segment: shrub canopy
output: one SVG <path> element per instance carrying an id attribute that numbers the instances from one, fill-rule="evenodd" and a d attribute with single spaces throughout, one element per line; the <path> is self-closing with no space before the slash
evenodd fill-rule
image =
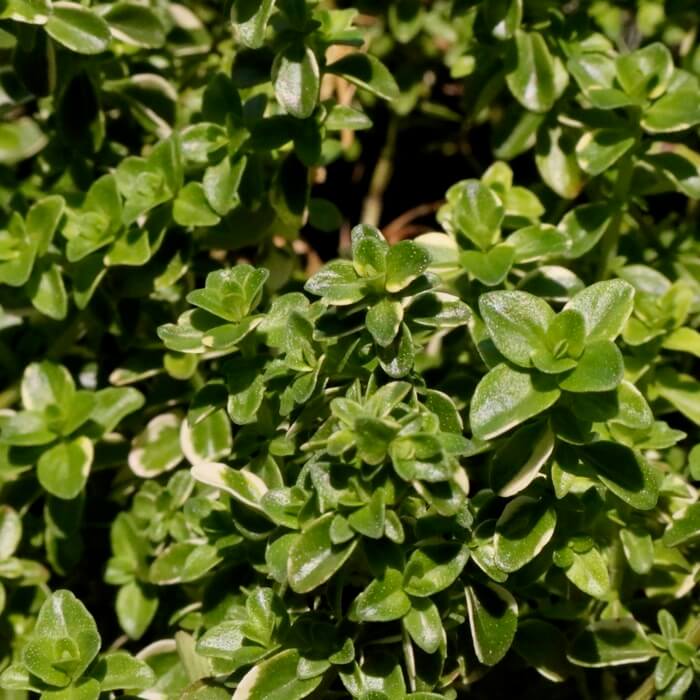
<path id="1" fill-rule="evenodd" d="M 700 451 L 700 239 L 697 234 L 700 191 L 700 10 L 693 0 L 576 1 L 560 4 L 534 0 L 355 0 L 230 0 L 224 2 L 0 0 L 0 687 L 10 699 L 95 700 L 127 695 L 153 700 L 291 700 L 352 697 L 361 700 L 455 700 L 459 697 L 681 698 L 699 693 Z"/>

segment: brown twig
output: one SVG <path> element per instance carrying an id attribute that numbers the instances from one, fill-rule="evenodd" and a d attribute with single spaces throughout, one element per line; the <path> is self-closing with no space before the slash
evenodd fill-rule
<path id="1" fill-rule="evenodd" d="M 444 200 L 434 202 L 421 204 L 405 212 L 396 218 L 385 227 L 384 234 L 388 242 L 392 244 L 409 237 L 417 229 L 426 228 L 418 225 L 410 226 L 415 220 L 432 214 L 438 210 L 444 202 Z"/>
<path id="2" fill-rule="evenodd" d="M 292 248 L 298 256 L 306 256 L 306 264 L 305 271 L 306 275 L 310 277 L 322 267 L 322 260 L 314 249 L 305 241 L 301 239 L 297 239 L 292 242 Z"/>
<path id="3" fill-rule="evenodd" d="M 320 95 L 322 100 L 330 99 L 335 93 L 337 104 L 344 106 L 350 106 L 356 91 L 356 86 L 343 78 L 329 73 L 327 73 L 323 76 Z M 330 64 L 340 59 L 347 54 L 352 52 L 352 48 L 340 45 L 332 45 L 327 49 L 326 56 L 326 62 Z M 352 146 L 355 136 L 355 131 L 348 129 L 341 130 L 341 144 L 346 151 Z"/>
<path id="4" fill-rule="evenodd" d="M 383 197 L 393 174 L 393 162 L 397 139 L 398 129 L 398 120 L 396 116 L 392 115 L 389 122 L 386 141 L 375 167 L 368 192 L 363 203 L 361 219 L 362 223 L 378 227 L 383 207 Z"/>

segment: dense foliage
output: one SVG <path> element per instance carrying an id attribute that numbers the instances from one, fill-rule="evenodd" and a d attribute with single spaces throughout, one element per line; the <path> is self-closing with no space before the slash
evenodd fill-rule
<path id="1" fill-rule="evenodd" d="M 696 378 L 700 351 L 700 9 L 695 0 L 390 0 L 230 0 L 226 2 L 0 0 L 0 688 L 7 699 L 88 700 L 128 695 L 152 700 L 453 699 L 460 697 L 691 698 L 700 695 L 700 381 Z"/>

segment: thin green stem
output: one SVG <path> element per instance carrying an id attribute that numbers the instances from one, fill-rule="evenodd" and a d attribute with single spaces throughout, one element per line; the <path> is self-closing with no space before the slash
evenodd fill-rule
<path id="1" fill-rule="evenodd" d="M 617 179 L 611 200 L 617 209 L 603 236 L 601 243 L 601 252 L 598 279 L 603 280 L 609 276 L 618 251 L 618 246 L 622 224 L 626 210 L 626 202 L 628 198 L 635 162 L 633 148 L 620 161 Z"/>

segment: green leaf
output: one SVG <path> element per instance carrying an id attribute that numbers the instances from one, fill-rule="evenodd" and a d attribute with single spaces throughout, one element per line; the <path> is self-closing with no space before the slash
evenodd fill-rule
<path id="1" fill-rule="evenodd" d="M 582 591 L 596 598 L 602 598 L 610 591 L 610 581 L 606 562 L 597 547 L 592 546 L 584 552 L 578 552 L 574 549 L 568 548 L 566 566 L 564 567 L 567 578 Z"/>
<path id="2" fill-rule="evenodd" d="M 525 489 L 537 477 L 554 450 L 554 435 L 546 420 L 522 427 L 516 431 L 508 441 L 495 452 L 491 462 L 489 471 L 491 487 L 496 494 L 502 497 L 510 497 Z"/>
<path id="3" fill-rule="evenodd" d="M 232 443 L 230 420 L 225 410 L 219 409 L 211 413 L 193 426 L 187 421 L 183 421 L 180 427 L 180 446 L 185 457 L 192 465 L 202 462 L 213 462 L 227 457 L 231 451 Z"/>
<path id="4" fill-rule="evenodd" d="M 223 149 L 227 146 L 229 139 L 225 129 L 220 124 L 210 124 L 205 121 L 198 124 L 194 124 L 183 131 L 180 137 L 180 143 L 182 147 L 182 152 L 186 162 L 201 165 L 208 165 L 210 161 L 219 158 Z"/>
<path id="5" fill-rule="evenodd" d="M 309 524 L 292 546 L 289 553 L 288 568 L 288 577 L 291 588 L 298 593 L 307 593 L 317 588 L 331 578 L 343 565 L 354 551 L 358 540 L 354 540 L 342 546 L 333 545 L 330 536 L 330 529 L 333 518 L 333 513 L 327 513 Z"/>
<path id="6" fill-rule="evenodd" d="M 0 12 L 0 18 L 40 25 L 45 24 L 51 11 L 51 6 L 48 0 L 11 0 L 4 4 Z"/>
<path id="7" fill-rule="evenodd" d="M 650 510 L 655 507 L 659 496 L 661 474 L 638 453 L 623 445 L 611 442 L 598 441 L 581 449 L 581 458 L 593 468 L 602 482 L 616 496 L 634 508 L 641 510 Z"/>
<path id="8" fill-rule="evenodd" d="M 385 505 L 384 494 L 380 489 L 373 494 L 368 503 L 349 515 L 348 522 L 352 529 L 365 536 L 374 539 L 380 539 L 384 533 L 385 523 Z"/>
<path id="9" fill-rule="evenodd" d="M 208 203 L 204 188 L 199 182 L 190 182 L 180 190 L 173 206 L 173 217 L 176 223 L 186 227 L 207 226 L 212 226 L 220 222 L 220 218 Z"/>
<path id="10" fill-rule="evenodd" d="M 269 645 L 277 628 L 281 627 L 287 620 L 287 612 L 280 598 L 270 588 L 258 588 L 248 595 L 246 602 L 247 619 L 242 626 L 242 631 L 248 639 L 263 645 Z"/>
<path id="11" fill-rule="evenodd" d="M 578 293 L 563 308 L 576 310 L 583 316 L 586 330 L 586 339 L 588 343 L 597 340 L 614 340 L 622 331 L 633 309 L 634 288 L 626 281 L 617 279 L 594 284 Z"/>
<path id="12" fill-rule="evenodd" d="M 580 358 L 584 350 L 585 334 L 585 325 L 582 315 L 576 311 L 570 309 L 561 311 L 552 321 L 547 330 L 547 343 L 549 348 L 566 347 L 566 354 L 570 357 Z"/>
<path id="13" fill-rule="evenodd" d="M 81 54 L 99 54 L 107 49 L 110 39 L 110 33 L 108 24 L 90 9 L 76 3 L 60 1 L 53 3 L 51 13 L 45 25 L 46 32 L 58 42 L 69 49 Z"/>
<path id="14" fill-rule="evenodd" d="M 408 309 L 408 313 L 412 322 L 430 328 L 441 328 L 445 329 L 456 328 L 468 324 L 472 316 L 471 311 L 467 305 L 454 296 L 443 292 L 425 292 L 417 296 Z"/>
<path id="15" fill-rule="evenodd" d="M 644 662 L 656 655 L 656 650 L 648 640 L 641 627 L 635 620 L 629 618 L 618 620 L 603 620 L 592 624 L 572 642 L 568 656 L 573 663 L 579 666 L 598 668 Z"/>
<path id="16" fill-rule="evenodd" d="M 575 147 L 579 137 L 579 133 L 560 126 L 549 127 L 545 124 L 540 129 L 538 135 L 535 160 L 540 175 L 548 187 L 565 199 L 574 199 L 579 195 L 585 184 L 585 175 L 578 164 L 575 152 Z"/>
<path id="17" fill-rule="evenodd" d="M 678 672 L 664 692 L 663 697 L 669 699 L 683 698 L 691 687 L 695 676 L 695 672 L 694 668 L 686 668 L 679 672 Z"/>
<path id="18" fill-rule="evenodd" d="M 8 505 L 0 505 L 0 562 L 6 560 L 13 555 L 21 540 L 22 534 L 22 524 L 21 519 L 15 510 Z"/>
<path id="19" fill-rule="evenodd" d="M 309 221 L 310 225 L 321 231 L 330 232 L 338 230 L 341 226 L 343 222 L 343 217 L 342 213 L 338 207 L 328 199 L 313 197 L 308 202 Z"/>
<path id="20" fill-rule="evenodd" d="M 66 368 L 50 361 L 46 360 L 39 363 L 28 364 L 23 374 L 21 386 L 21 392 L 22 402 L 25 408 L 30 410 L 43 411 L 52 406 L 69 406 L 75 394 L 75 385 L 71 376 Z"/>
<path id="21" fill-rule="evenodd" d="M 86 307 L 95 293 L 98 286 L 107 272 L 107 268 L 104 266 L 102 257 L 99 252 L 88 256 L 72 267 L 73 294 L 77 308 L 81 310 Z"/>
<path id="22" fill-rule="evenodd" d="M 654 554 L 654 547 L 652 537 L 645 529 L 640 527 L 632 528 L 622 528 L 619 534 L 625 556 L 632 570 L 639 574 L 645 574 L 649 572 L 653 564 Z"/>
<path id="23" fill-rule="evenodd" d="M 423 9 L 419 0 L 397 0 L 397 2 L 391 4 L 388 9 L 388 16 L 389 26 L 392 32 L 398 41 L 402 43 L 407 43 L 417 35 L 423 25 L 424 15 Z"/>
<path id="24" fill-rule="evenodd" d="M 676 514 L 664 533 L 663 540 L 664 545 L 668 547 L 675 547 L 696 540 L 700 535 L 700 503 L 695 503 L 688 506 L 680 512 Z"/>
<path id="25" fill-rule="evenodd" d="M 370 622 L 385 622 L 403 618 L 411 609 L 411 601 L 402 588 L 403 576 L 401 572 L 392 568 L 386 568 L 382 576 L 374 579 L 355 599 L 348 614 L 351 620 Z"/>
<path id="26" fill-rule="evenodd" d="M 180 417 L 173 413 L 165 413 L 151 419 L 141 433 L 134 438 L 128 459 L 129 466 L 134 473 L 142 478 L 151 478 L 173 469 L 182 461 L 183 455 L 180 443 Z"/>
<path id="27" fill-rule="evenodd" d="M 13 121 L 0 123 L 0 163 L 7 165 L 13 165 L 33 156 L 42 150 L 47 142 L 47 138 L 35 121 L 29 117 L 21 117 Z"/>
<path id="28" fill-rule="evenodd" d="M 663 654 L 658 660 L 654 670 L 654 683 L 657 690 L 663 690 L 670 684 L 676 672 L 679 663 L 671 656 L 667 654 Z"/>
<path id="29" fill-rule="evenodd" d="M 498 291 L 486 293 L 479 298 L 479 310 L 491 337 L 498 350 L 510 361 L 525 368 L 531 367 L 531 355 L 536 352 L 547 350 L 545 339 L 548 326 L 555 317 L 554 312 L 546 302 L 533 295 L 518 291 Z"/>
<path id="30" fill-rule="evenodd" d="M 81 677 L 98 653 L 101 643 L 100 637 L 93 618 L 82 603 L 68 590 L 58 590 L 48 597 L 41 607 L 31 637 L 23 649 L 22 659 L 29 672 L 46 683 L 61 688 Z"/>
<path id="31" fill-rule="evenodd" d="M 403 626 L 415 644 L 427 654 L 433 654 L 446 644 L 446 636 L 438 607 L 428 598 L 412 598 L 410 602 L 410 609 L 403 617 Z"/>
<path id="32" fill-rule="evenodd" d="M 202 95 L 202 114 L 206 121 L 224 124 L 229 117 L 242 118 L 242 105 L 240 96 L 231 78 L 223 72 L 216 72 L 209 80 Z"/>
<path id="33" fill-rule="evenodd" d="M 476 180 L 468 180 L 461 184 L 454 207 L 454 219 L 459 231 L 478 247 L 483 250 L 487 250 L 500 240 L 500 228 L 505 215 L 505 209 L 501 201 L 491 188 Z"/>
<path id="34" fill-rule="evenodd" d="M 131 654 L 121 651 L 106 653 L 99 658 L 95 667 L 91 670 L 91 674 L 100 684 L 101 692 L 123 689 L 137 691 L 148 689 L 155 684 L 156 676 L 146 662 L 135 658 Z"/>
<path id="35" fill-rule="evenodd" d="M 616 345 L 608 340 L 599 340 L 588 343 L 575 368 L 560 381 L 559 385 L 561 389 L 572 392 L 600 392 L 609 391 L 617 387 L 623 379 L 624 365 L 622 356 Z"/>
<path id="36" fill-rule="evenodd" d="M 64 436 L 69 436 L 86 423 L 89 419 L 95 403 L 94 395 L 91 391 L 79 390 L 75 394 L 71 403 L 62 407 L 62 412 L 60 416 L 57 420 L 51 420 L 50 425 L 55 426 L 60 434 Z"/>
<path id="37" fill-rule="evenodd" d="M 645 157 L 645 163 L 650 164 L 661 179 L 668 178 L 676 189 L 694 200 L 700 198 L 700 155 L 683 144 L 671 144 L 667 142 L 657 142 L 650 148 Z"/>
<path id="38" fill-rule="evenodd" d="M 459 262 L 470 275 L 487 286 L 495 286 L 501 284 L 508 275 L 515 260 L 516 252 L 510 244 L 498 244 L 486 252 L 474 250 L 464 251 L 459 255 Z"/>
<path id="39" fill-rule="evenodd" d="M 201 656 L 197 653 L 195 640 L 193 636 L 182 630 L 175 633 L 175 646 L 179 660 L 185 671 L 187 680 L 194 682 L 203 679 L 212 674 L 212 666 L 207 659 Z"/>
<path id="40" fill-rule="evenodd" d="M 672 699 L 683 698 L 692 685 L 695 675 L 694 668 L 686 668 L 677 674 L 665 691 L 663 695 L 664 698 Z"/>
<path id="41" fill-rule="evenodd" d="M 609 225 L 611 214 L 610 204 L 597 202 L 576 207 L 567 213 L 557 227 L 567 236 L 569 243 L 567 257 L 574 259 L 579 257 L 593 248 L 598 242 Z"/>
<path id="42" fill-rule="evenodd" d="M 207 544 L 195 544 L 184 542 L 178 542 L 165 548 L 152 563 L 149 572 L 149 582 L 160 585 L 171 585 L 195 581 L 203 577 L 223 559 L 214 546 Z"/>
<path id="43" fill-rule="evenodd" d="M 351 230 L 351 238 L 353 265 L 355 272 L 362 277 L 371 278 L 386 274 L 386 259 L 389 246 L 379 230 L 374 227 L 363 225 L 358 225 Z"/>
<path id="44" fill-rule="evenodd" d="M 680 412 L 696 424 L 700 426 L 700 383 L 689 375 L 679 373 L 668 365 L 656 373 L 656 381 L 655 388 L 659 395 L 671 404 Z"/>
<path id="45" fill-rule="evenodd" d="M 35 260 L 39 241 L 27 236 L 24 223 L 18 214 L 14 214 L 9 220 L 6 231 L 0 231 L 0 250 L 2 254 L 0 258 L 0 283 L 16 287 L 24 285 L 30 277 Z"/>
<path id="46" fill-rule="evenodd" d="M 552 108 L 557 95 L 554 61 L 543 36 L 537 32 L 527 32 L 518 30 L 515 35 L 515 48 L 514 67 L 506 76 L 507 84 L 513 95 L 525 108 L 535 112 L 547 112 Z"/>
<path id="47" fill-rule="evenodd" d="M 339 104 L 333 104 L 327 114 L 324 125 L 328 131 L 338 131 L 348 129 L 357 131 L 358 130 L 368 129 L 372 127 L 372 122 L 368 116 L 363 112 L 351 107 Z"/>
<path id="48" fill-rule="evenodd" d="M 234 31 L 239 41 L 245 46 L 251 48 L 259 48 L 263 44 L 266 28 L 275 6 L 275 0 L 235 0 L 231 7 L 231 21 L 234 27 Z"/>
<path id="49" fill-rule="evenodd" d="M 252 509 L 259 511 L 263 510 L 261 501 L 268 489 L 264 481 L 257 475 L 245 469 L 235 469 L 221 463 L 213 462 L 198 462 L 193 467 L 191 472 L 193 477 L 200 482 L 224 491 L 233 496 L 236 500 Z"/>
<path id="50" fill-rule="evenodd" d="M 365 404 L 366 410 L 371 414 L 380 418 L 384 418 L 388 416 L 397 405 L 399 405 L 411 390 L 411 385 L 407 382 L 391 382 L 376 390 Z"/>
<path id="51" fill-rule="evenodd" d="M 165 347 L 176 352 L 183 352 L 200 353 L 205 351 L 202 343 L 203 335 L 217 325 L 211 315 L 198 309 L 194 309 L 181 314 L 176 323 L 167 323 L 163 326 L 158 326 L 158 337 L 162 340 Z"/>
<path id="52" fill-rule="evenodd" d="M 9 695 L 11 696 L 13 691 L 23 691 L 32 690 L 35 692 L 41 692 L 41 683 L 31 677 L 24 665 L 20 663 L 13 663 L 6 667 L 0 677 L 0 684 L 3 689 L 10 691 Z"/>
<path id="53" fill-rule="evenodd" d="M 445 271 L 457 269 L 459 264 L 460 249 L 457 243 L 453 237 L 444 233 L 433 232 L 431 233 L 422 234 L 415 239 L 415 242 L 426 250 L 431 258 L 430 269 L 436 271 Z"/>
<path id="54" fill-rule="evenodd" d="M 27 293 L 33 305 L 37 310 L 55 320 L 61 320 L 66 317 L 68 308 L 68 301 L 65 287 L 59 266 L 55 264 L 45 265 L 42 261 L 34 267 L 26 288 Z"/>
<path id="55" fill-rule="evenodd" d="M 688 467 L 692 479 L 696 481 L 700 481 L 700 445 L 696 445 L 688 452 Z"/>
<path id="56" fill-rule="evenodd" d="M 158 14 L 150 8 L 133 2 L 121 0 L 109 6 L 103 16 L 109 26 L 113 37 L 130 45 L 146 48 L 160 48 L 165 42 L 166 32 Z"/>
<path id="57" fill-rule="evenodd" d="M 519 225 L 521 220 L 536 221 L 545 213 L 545 209 L 537 195 L 528 189 L 517 186 L 513 186 L 506 192 L 504 202 L 506 209 L 506 216 L 509 225 L 514 225 L 514 219 Z"/>
<path id="58" fill-rule="evenodd" d="M 368 310 L 365 323 L 368 330 L 374 339 L 380 346 L 385 347 L 390 345 L 398 333 L 403 319 L 403 308 L 400 302 L 384 298 Z"/>
<path id="59" fill-rule="evenodd" d="M 152 254 L 149 238 L 150 238 L 148 230 L 144 228 L 131 227 L 117 237 L 104 259 L 105 265 L 111 266 L 122 265 L 138 266 L 143 265 L 151 258 Z"/>
<path id="60" fill-rule="evenodd" d="M 229 158 L 223 158 L 219 164 L 209 167 L 205 172 L 203 180 L 203 190 L 208 203 L 218 215 L 224 216 L 238 205 L 239 201 L 238 191 L 240 186 L 247 163 L 247 159 L 245 156 L 236 160 L 233 164 Z"/>
<path id="61" fill-rule="evenodd" d="M 636 102 L 616 85 L 617 69 L 615 60 L 604 50 L 582 52 L 569 58 L 567 67 L 579 85 L 584 94 L 594 107 L 606 110 L 632 105 Z"/>
<path id="62" fill-rule="evenodd" d="M 355 663 L 351 670 L 341 671 L 340 677 L 345 687 L 353 698 L 360 698 L 370 700 L 402 700 L 407 697 L 405 683 L 401 667 L 395 656 L 379 651 L 365 659 L 361 668 Z"/>
<path id="63" fill-rule="evenodd" d="M 567 641 L 561 631 L 554 624 L 531 618 L 519 622 L 513 646 L 517 653 L 521 656 L 545 678 L 554 682 L 561 682 L 569 676 L 572 670 L 566 657 Z"/>
<path id="64" fill-rule="evenodd" d="M 569 240 L 565 233 L 552 226 L 544 224 L 537 224 L 517 230 L 507 238 L 507 244 L 515 249 L 514 261 L 518 263 L 525 263 L 545 259 L 564 256 L 569 252 Z"/>
<path id="65" fill-rule="evenodd" d="M 612 128 L 604 128 L 586 132 L 579 141 L 576 147 L 578 162 L 583 171 L 591 175 L 599 175 L 611 167 L 626 153 L 631 149 L 635 142 L 634 136 L 629 136 L 629 132 L 624 129 Z"/>
<path id="66" fill-rule="evenodd" d="M 2 430 L 0 438 L 3 445 L 30 446 L 45 445 L 54 441 L 58 436 L 47 424 L 45 414 L 33 411 L 23 411 L 6 417 L 0 416 L 0 426 Z"/>
<path id="67" fill-rule="evenodd" d="M 240 264 L 230 269 L 218 270 L 207 275 L 205 289 L 198 289 L 187 295 L 188 302 L 199 307 L 212 314 L 228 321 L 235 322 L 243 320 L 260 302 L 264 285 L 270 275 L 266 269 L 258 269 L 246 264 Z"/>
<path id="68" fill-rule="evenodd" d="M 293 45 L 278 55 L 273 66 L 272 80 L 276 98 L 279 103 L 287 113 L 299 119 L 305 119 L 313 114 L 318 101 L 320 82 L 320 72 L 316 56 L 311 49 L 302 45 Z"/>
<path id="69" fill-rule="evenodd" d="M 700 333 L 694 329 L 686 327 L 674 329 L 664 340 L 663 345 L 664 349 L 674 350 L 680 352 L 685 352 L 700 358 Z"/>
<path id="70" fill-rule="evenodd" d="M 404 572 L 404 591 L 413 597 L 424 598 L 430 596 L 451 586 L 463 570 L 469 558 L 470 550 L 460 544 L 444 544 L 426 545 L 421 549 L 415 550 L 407 562 Z"/>
<path id="71" fill-rule="evenodd" d="M 512 595 L 502 586 L 490 582 L 484 585 L 473 584 L 465 588 L 469 622 L 475 653 L 480 662 L 488 666 L 494 666 L 506 655 L 514 640 L 518 623 L 518 606 Z"/>
<path id="72" fill-rule="evenodd" d="M 115 607 L 120 626 L 131 639 L 140 639 L 146 631 L 153 619 L 158 607 L 159 599 L 152 589 L 137 581 L 132 581 L 120 587 L 117 595 Z"/>
<path id="73" fill-rule="evenodd" d="M 100 693 L 100 688 L 99 684 L 95 679 L 87 678 L 81 678 L 67 688 L 59 690 L 50 690 L 42 692 L 42 700 L 98 700 Z"/>
<path id="74" fill-rule="evenodd" d="M 230 660 L 237 667 L 251 664 L 256 662 L 267 654 L 267 650 L 263 647 L 256 644 L 244 644 L 245 638 L 241 630 L 242 626 L 240 621 L 223 620 L 223 622 L 216 624 L 208 629 L 197 642 L 196 650 L 201 655 L 209 658 Z"/>
<path id="75" fill-rule="evenodd" d="M 28 237 L 38 240 L 37 253 L 42 256 L 47 252 L 62 219 L 65 208 L 65 200 L 60 195 L 52 195 L 42 198 L 31 206 L 27 214 L 25 225 Z"/>
<path id="76" fill-rule="evenodd" d="M 324 297 L 324 302 L 332 305 L 341 306 L 351 305 L 365 297 L 365 287 L 358 276 L 352 263 L 348 261 L 335 261 L 328 264 L 306 281 L 304 289 L 311 294 Z"/>
<path id="77" fill-rule="evenodd" d="M 257 374 L 253 371 L 243 372 L 233 380 L 229 378 L 229 396 L 227 402 L 227 411 L 232 421 L 238 425 L 245 425 L 255 422 L 257 414 L 265 395 L 265 385 L 262 376 Z"/>
<path id="78" fill-rule="evenodd" d="M 137 390 L 131 387 L 109 387 L 94 393 L 95 402 L 90 417 L 91 421 L 98 425 L 103 433 L 109 433 L 113 431 L 124 417 L 141 408 L 145 402 L 144 396 Z"/>
<path id="79" fill-rule="evenodd" d="M 383 99 L 390 100 L 396 100 L 399 96 L 399 88 L 394 78 L 388 69 L 374 56 L 364 53 L 351 53 L 334 62 L 327 66 L 326 72 L 341 76 L 360 87 Z"/>
<path id="80" fill-rule="evenodd" d="M 651 134 L 676 132 L 688 129 L 700 123 L 700 97 L 695 90 L 682 90 L 666 94 L 645 111 L 641 123 L 643 129 Z"/>
<path id="81" fill-rule="evenodd" d="M 130 576 L 139 574 L 145 567 L 150 548 L 148 543 L 139 531 L 136 519 L 129 513 L 124 512 L 117 515 L 110 530 L 110 541 L 114 557 L 122 571 Z M 109 578 L 113 578 L 110 573 Z"/>
<path id="82" fill-rule="evenodd" d="M 92 465 L 94 454 L 93 444 L 89 438 L 83 436 L 59 442 L 41 455 L 37 464 L 37 475 L 40 483 L 46 491 L 59 498 L 68 500 L 76 497 L 84 488 Z"/>
<path id="83" fill-rule="evenodd" d="M 386 257 L 386 269 L 385 288 L 390 293 L 397 293 L 404 289 L 414 280 L 427 270 L 430 262 L 430 257 L 426 251 L 411 241 L 402 241 L 388 249 Z"/>
<path id="84" fill-rule="evenodd" d="M 535 558 L 543 549 L 553 536 L 557 520 L 557 513 L 545 499 L 537 499 L 526 496 L 517 496 L 507 504 L 497 522 L 494 540 L 495 561 L 498 567 L 507 572 L 517 571 Z"/>
<path id="85" fill-rule="evenodd" d="M 492 439 L 530 418 L 541 413 L 551 407 L 559 399 L 560 391 L 547 379 L 525 372 L 515 371 L 505 364 L 500 364 L 493 368 L 481 379 L 473 394 L 470 407 L 470 425 L 475 436 L 482 440 Z"/>
<path id="86" fill-rule="evenodd" d="M 382 369 L 386 372 L 388 376 L 394 379 L 400 379 L 408 375 L 413 367 L 415 356 L 414 345 L 412 335 L 406 323 L 402 323 L 400 332 L 398 336 L 391 345 L 386 348 L 381 349 L 379 353 L 379 359 Z"/>
<path id="87" fill-rule="evenodd" d="M 616 76 L 621 86 L 628 95 L 636 99 L 655 99 L 661 96 L 666 90 L 671 80 L 674 71 L 673 58 L 670 51 L 664 44 L 657 42 L 636 51 L 619 56 L 616 61 Z"/>
<path id="88" fill-rule="evenodd" d="M 522 0 L 498 0 L 482 7 L 485 15 L 485 19 L 492 35 L 496 38 L 501 40 L 511 38 L 519 27 L 522 20 L 523 9 L 522 4 Z"/>

